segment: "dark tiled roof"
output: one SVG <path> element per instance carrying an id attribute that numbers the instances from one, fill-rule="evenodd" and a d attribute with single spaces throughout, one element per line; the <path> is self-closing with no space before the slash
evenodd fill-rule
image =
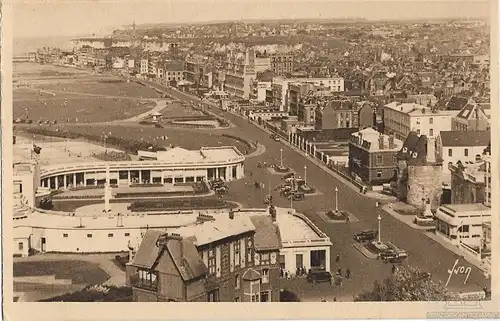
<path id="1" fill-rule="evenodd" d="M 257 74 L 257 80 L 265 82 L 269 82 L 273 80 L 274 75 L 273 71 L 269 70 L 267 70 Z"/>
<path id="2" fill-rule="evenodd" d="M 427 136 L 423 135 L 421 135 L 418 140 L 411 156 L 408 161 L 408 164 L 416 166 L 423 166 L 427 164 Z"/>
<path id="3" fill-rule="evenodd" d="M 468 103 L 468 99 L 463 97 L 462 97 L 452 96 L 448 102 L 447 101 L 446 108 L 448 110 L 460 110 Z"/>
<path id="4" fill-rule="evenodd" d="M 153 265 L 157 258 L 161 250 L 161 248 L 156 245 L 156 243 L 160 235 L 162 235 L 164 232 L 156 230 L 150 230 L 146 232 L 146 233 L 133 260 L 132 265 L 134 266 L 151 269 Z"/>
<path id="5" fill-rule="evenodd" d="M 273 250 L 281 248 L 281 243 L 279 231 L 278 227 L 274 224 L 270 215 L 259 215 L 250 217 L 252 221 L 256 228 L 256 231 L 254 237 L 254 242 L 256 250 Z"/>
<path id="6" fill-rule="evenodd" d="M 167 242 L 167 247 L 171 256 L 175 263 L 180 273 L 183 280 L 186 281 L 199 277 L 207 273 L 207 268 L 203 262 L 198 252 L 194 243 L 196 239 L 193 237 L 189 237 L 181 240 L 171 239 Z M 182 253 L 180 250 L 180 245 L 182 245 Z"/>
<path id="7" fill-rule="evenodd" d="M 444 146 L 452 146 L 456 147 L 463 146 L 463 147 L 470 146 L 486 146 L 490 143 L 491 137 L 490 131 L 442 131 L 440 134 L 443 147 Z"/>
<path id="8" fill-rule="evenodd" d="M 184 69 L 184 63 L 180 61 L 176 61 L 174 62 L 170 62 L 165 64 L 165 70 L 170 71 L 183 71 Z"/>
<path id="9" fill-rule="evenodd" d="M 459 113 L 457 116 L 457 118 L 461 118 L 469 120 L 470 119 L 475 119 L 476 117 L 476 109 L 479 116 L 480 113 L 484 114 L 484 112 L 481 107 L 470 104 L 467 104 Z"/>
<path id="10" fill-rule="evenodd" d="M 408 135 L 405 141 L 404 141 L 402 149 L 398 152 L 397 157 L 400 160 L 407 160 L 412 157 L 411 156 L 412 154 L 415 150 L 419 139 L 419 135 L 415 132 L 411 131 Z"/>

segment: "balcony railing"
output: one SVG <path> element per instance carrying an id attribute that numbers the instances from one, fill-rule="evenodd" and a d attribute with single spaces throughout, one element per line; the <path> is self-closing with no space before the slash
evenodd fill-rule
<path id="1" fill-rule="evenodd" d="M 132 275 L 130 278 L 130 282 L 131 286 L 151 291 L 157 292 L 158 288 L 158 281 L 156 280 L 152 282 L 148 280 L 139 278 L 139 275 Z"/>

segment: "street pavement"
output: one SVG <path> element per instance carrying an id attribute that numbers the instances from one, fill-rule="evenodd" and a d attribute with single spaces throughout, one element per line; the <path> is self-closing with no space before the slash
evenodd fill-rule
<path id="1" fill-rule="evenodd" d="M 471 267 L 470 277 L 464 285 L 465 275 L 452 275 L 448 288 L 453 292 L 481 291 L 484 286 L 490 286 L 490 281 L 485 278 L 482 271 L 424 235 L 422 231 L 413 229 L 377 207 L 374 200 L 355 192 L 341 180 L 327 173 L 304 156 L 283 143 L 274 141 L 269 135 L 255 125 L 240 117 L 212 107 L 211 112 L 216 113 L 232 122 L 238 128 L 228 129 L 227 132 L 235 132 L 239 136 L 251 141 L 258 141 L 266 146 L 266 152 L 261 155 L 247 160 L 245 164 L 246 176 L 244 181 L 232 183 L 228 198 L 250 207 L 263 207 L 263 198 L 268 191 L 269 178 L 273 187 L 280 183 L 281 175 L 272 175 L 265 169 L 257 168 L 257 163 L 265 161 L 279 165 L 281 148 L 285 165 L 304 177 L 304 165 L 307 165 L 307 183 L 319 190 L 322 195 L 308 196 L 305 201 L 293 203 L 294 208 L 305 215 L 331 238 L 333 245 L 331 249 L 331 270 L 335 272 L 339 268 L 352 270 L 352 279 L 345 283 L 341 289 L 337 289 L 337 295 L 346 299 L 364 290 L 371 288 L 375 280 L 380 281 L 390 275 L 391 265 L 366 257 L 353 247 L 352 237 L 355 232 L 365 229 L 378 229 L 377 215 L 381 215 L 380 232 L 382 241 L 389 241 L 408 251 L 409 257 L 405 263 L 430 273 L 434 280 L 446 283 L 449 275 L 448 270 L 453 267 L 456 259 L 460 259 L 457 266 Z M 339 189 L 338 195 L 339 209 L 351 212 L 360 222 L 345 224 L 327 224 L 316 213 L 335 207 L 335 186 Z M 291 202 L 273 192 L 276 206 L 289 207 Z M 182 100 L 191 101 L 192 97 L 172 90 L 171 95 Z M 260 190 L 244 185 L 256 181 L 264 183 L 265 188 Z M 340 264 L 335 262 L 336 254 L 341 256 Z"/>

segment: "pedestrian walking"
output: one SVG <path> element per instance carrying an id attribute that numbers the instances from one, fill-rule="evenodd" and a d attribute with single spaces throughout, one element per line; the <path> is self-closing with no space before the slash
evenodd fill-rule
<path id="1" fill-rule="evenodd" d="M 333 302 L 337 302 L 337 298 L 335 296 L 333 299 Z"/>
<path id="2" fill-rule="evenodd" d="M 339 276 L 342 276 L 342 269 L 340 268 L 339 267 L 337 271 Z"/>
<path id="3" fill-rule="evenodd" d="M 397 270 L 396 266 L 394 264 L 392 267 L 392 273 L 394 274 Z"/>
<path id="4" fill-rule="evenodd" d="M 348 268 L 347 267 L 346 274 L 346 278 L 348 278 L 349 279 L 351 274 L 351 270 Z"/>
<path id="5" fill-rule="evenodd" d="M 340 260 L 340 255 L 337 255 L 336 258 L 336 262 L 339 262 Z"/>

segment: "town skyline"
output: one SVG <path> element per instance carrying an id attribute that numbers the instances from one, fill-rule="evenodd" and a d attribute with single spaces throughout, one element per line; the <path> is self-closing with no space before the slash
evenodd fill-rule
<path id="1" fill-rule="evenodd" d="M 145 4 L 135 1 L 130 1 L 125 6 L 123 1 L 110 1 L 102 3 L 70 2 L 63 0 L 49 3 L 33 2 L 16 4 L 13 9 L 16 18 L 13 26 L 14 38 L 40 37 L 101 36 L 108 35 L 115 29 L 122 28 L 135 22 L 137 25 L 148 24 L 224 23 L 237 21 L 254 22 L 265 20 L 351 20 L 385 21 L 455 19 L 488 19 L 490 6 L 488 1 L 369 1 L 365 2 L 355 1 L 322 1 L 306 2 L 302 1 L 286 2 L 275 0 L 266 2 L 249 0 L 243 2 L 210 0 L 210 7 L 203 10 L 203 14 L 197 13 L 200 3 L 181 3 L 177 0 L 167 1 L 152 1 Z M 114 13 L 111 17 L 108 12 Z"/>

